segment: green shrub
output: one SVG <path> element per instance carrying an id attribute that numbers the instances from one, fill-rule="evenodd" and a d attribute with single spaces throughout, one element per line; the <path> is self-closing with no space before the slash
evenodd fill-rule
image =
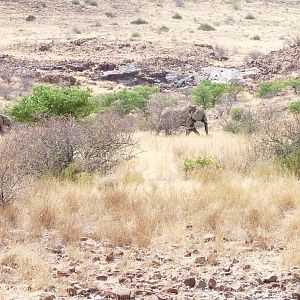
<path id="1" fill-rule="evenodd" d="M 259 97 L 264 98 L 270 98 L 275 96 L 285 87 L 285 83 L 282 81 L 277 80 L 279 81 L 269 82 L 265 82 L 260 84 L 259 87 Z"/>
<path id="2" fill-rule="evenodd" d="M 146 87 L 136 87 L 131 90 L 124 89 L 120 91 L 115 92 L 103 95 L 99 100 L 99 107 L 101 111 L 104 111 L 113 109 L 117 110 L 120 114 L 128 114 L 136 109 L 145 110 L 147 103 L 152 95 L 160 91 L 156 88 L 150 87 L 144 86 Z"/>
<path id="3" fill-rule="evenodd" d="M 36 17 L 32 15 L 28 15 L 25 20 L 29 22 L 37 20 L 36 19 Z"/>
<path id="4" fill-rule="evenodd" d="M 292 102 L 289 106 L 289 108 L 288 106 L 290 112 L 298 114 L 300 113 L 300 101 L 294 101 L 296 102 Z"/>
<path id="5" fill-rule="evenodd" d="M 205 168 L 216 167 L 217 165 L 215 161 L 210 157 L 206 156 L 202 157 L 199 157 L 195 159 L 185 159 L 183 163 L 183 169 L 185 173 L 191 172 L 192 171 L 196 171 Z"/>
<path id="6" fill-rule="evenodd" d="M 215 28 L 210 25 L 206 23 L 201 24 L 198 28 L 198 30 L 207 31 L 215 31 Z"/>
<path id="7" fill-rule="evenodd" d="M 251 14 L 247 14 L 245 17 L 245 19 L 252 20 L 256 18 Z"/>
<path id="8" fill-rule="evenodd" d="M 72 4 L 77 5 L 81 4 L 80 3 L 80 0 L 72 0 Z"/>
<path id="9" fill-rule="evenodd" d="M 41 117 L 48 117 L 70 115 L 77 118 L 84 117 L 88 115 L 96 109 L 95 101 L 91 97 L 91 93 L 90 89 L 82 90 L 77 87 L 62 87 L 42 86 L 38 86 L 33 89 L 31 94 L 25 96 L 17 103 L 9 109 L 9 113 L 15 121 L 22 122 L 30 122 L 38 120 Z"/>
<path id="10" fill-rule="evenodd" d="M 90 5 L 93 6 L 98 6 L 98 0 L 85 0 L 85 3 Z"/>
<path id="11" fill-rule="evenodd" d="M 132 21 L 131 20 L 131 24 L 139 25 L 148 24 L 148 22 L 140 18 L 137 19 Z"/>
<path id="12" fill-rule="evenodd" d="M 175 13 L 172 17 L 174 19 L 182 19 L 182 17 L 179 13 Z"/>
<path id="13" fill-rule="evenodd" d="M 210 81 L 206 80 L 204 80 L 196 87 L 192 89 L 192 102 L 197 105 L 201 106 L 205 109 L 213 107 L 223 94 L 227 93 L 228 92 L 230 93 L 234 91 L 234 89 L 235 89 L 239 88 L 232 85 L 231 85 L 220 83 L 214 83 Z"/>

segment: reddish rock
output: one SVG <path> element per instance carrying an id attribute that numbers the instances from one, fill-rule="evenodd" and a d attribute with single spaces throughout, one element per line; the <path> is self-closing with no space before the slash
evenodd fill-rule
<path id="1" fill-rule="evenodd" d="M 106 281 L 107 281 L 108 277 L 106 274 L 98 274 L 96 277 L 97 280 Z"/>
<path id="2" fill-rule="evenodd" d="M 114 253 L 112 252 L 106 256 L 106 262 L 110 262 L 114 261 Z"/>
<path id="3" fill-rule="evenodd" d="M 166 290 L 168 293 L 174 294 L 178 294 L 178 289 L 173 287 L 171 287 Z"/>
<path id="4" fill-rule="evenodd" d="M 66 277 L 70 276 L 70 273 L 72 273 L 68 270 L 57 270 L 57 276 L 60 277 Z"/>
<path id="5" fill-rule="evenodd" d="M 211 289 L 215 289 L 217 285 L 216 280 L 212 278 L 210 279 L 209 279 L 208 283 L 208 287 Z"/>
<path id="6" fill-rule="evenodd" d="M 189 288 L 193 288 L 196 284 L 196 282 L 195 278 L 188 278 L 184 280 L 184 283 L 185 285 L 191 287 Z"/>
<path id="7" fill-rule="evenodd" d="M 196 257 L 195 260 L 195 264 L 200 265 L 201 265 L 205 264 L 206 260 L 207 259 L 203 256 L 198 256 L 200 257 Z"/>

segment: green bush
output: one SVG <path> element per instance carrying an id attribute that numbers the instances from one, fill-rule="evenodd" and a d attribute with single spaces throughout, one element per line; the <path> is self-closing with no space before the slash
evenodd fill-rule
<path id="1" fill-rule="evenodd" d="M 192 102 L 197 105 L 201 106 L 205 109 L 213 107 L 223 94 L 227 93 L 231 93 L 240 88 L 232 85 L 220 83 L 214 83 L 210 81 L 206 80 L 204 80 L 196 87 L 192 89 Z"/>
<path id="2" fill-rule="evenodd" d="M 289 106 L 289 108 L 288 106 L 290 112 L 298 114 L 300 113 L 300 101 L 294 101 L 296 102 L 292 102 Z"/>
<path id="3" fill-rule="evenodd" d="M 9 109 L 9 113 L 15 121 L 22 122 L 30 122 L 38 120 L 41 117 L 50 117 L 67 115 L 76 117 L 77 118 L 85 117 L 95 110 L 96 106 L 96 102 L 91 98 L 91 90 L 82 90 L 77 87 L 63 87 L 41 86 L 35 86 L 31 94 L 25 96 L 18 102 Z"/>
<path id="4" fill-rule="evenodd" d="M 101 111 L 111 110 L 113 109 L 117 110 L 120 114 L 128 114 L 136 109 L 145 110 L 148 102 L 151 96 L 159 91 L 157 88 L 144 86 L 146 87 L 136 87 L 131 90 L 124 89 L 120 91 L 115 92 L 103 95 L 99 100 L 99 107 Z"/>
<path id="5" fill-rule="evenodd" d="M 195 159 L 185 159 L 183 163 L 183 169 L 185 173 L 191 172 L 192 171 L 196 171 L 200 169 L 212 167 L 216 167 L 217 165 L 215 161 L 210 157 L 205 156 L 203 157 L 199 157 Z"/>
<path id="6" fill-rule="evenodd" d="M 148 24 L 148 22 L 140 18 L 137 19 L 132 21 L 131 24 L 139 25 Z"/>
<path id="7" fill-rule="evenodd" d="M 132 38 L 136 38 L 140 37 L 140 34 L 138 32 L 134 32 L 134 34 L 133 32 L 131 36 Z"/>
<path id="8" fill-rule="evenodd" d="M 259 97 L 264 98 L 270 98 L 275 96 L 281 91 L 282 91 L 285 86 L 285 84 L 283 81 L 279 80 L 278 81 L 270 82 L 265 82 L 260 84 L 259 87 Z"/>
<path id="9" fill-rule="evenodd" d="M 164 25 L 159 28 L 159 33 L 166 32 L 167 32 L 169 31 L 169 27 L 168 27 Z"/>
<path id="10" fill-rule="evenodd" d="M 207 31 L 215 31 L 215 28 L 210 25 L 206 23 L 201 24 L 198 28 L 198 30 Z"/>
<path id="11" fill-rule="evenodd" d="M 72 4 L 77 5 L 81 4 L 80 3 L 80 0 L 72 0 Z"/>
<path id="12" fill-rule="evenodd" d="M 85 0 L 85 3 L 90 5 L 93 6 L 98 6 L 98 0 Z"/>
<path id="13" fill-rule="evenodd" d="M 105 12 L 105 16 L 110 17 L 108 18 L 113 18 L 116 16 L 111 12 Z"/>
<path id="14" fill-rule="evenodd" d="M 175 13 L 172 17 L 174 19 L 182 19 L 182 17 L 179 13 Z"/>

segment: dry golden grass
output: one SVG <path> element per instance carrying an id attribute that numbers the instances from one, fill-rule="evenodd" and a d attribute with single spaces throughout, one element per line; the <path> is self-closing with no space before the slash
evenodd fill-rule
<path id="1" fill-rule="evenodd" d="M 256 163 L 249 151 L 246 138 L 214 131 L 211 136 L 177 136 L 173 137 L 155 136 L 148 133 L 138 133 L 143 151 L 135 160 L 122 166 L 112 174 L 105 177 L 96 176 L 93 183 L 78 183 L 47 179 L 38 183 L 28 200 L 13 204 L 1 211 L 0 230 L 2 241 L 11 249 L 1 255 L 0 261 L 1 265 L 15 266 L 22 270 L 16 280 L 20 282 L 29 278 L 43 278 L 40 274 L 41 269 L 48 268 L 48 264 L 42 257 L 36 239 L 48 234 L 53 237 L 52 242 L 67 243 L 70 254 L 74 259 L 80 255 L 74 250 L 81 236 L 87 234 L 97 239 L 106 239 L 116 244 L 125 243 L 146 246 L 161 241 L 172 243 L 178 243 L 183 239 L 187 224 L 192 224 L 197 234 L 196 239 L 201 240 L 204 233 L 214 232 L 221 246 L 223 238 L 236 241 L 254 240 L 264 247 L 269 247 L 281 243 L 287 248 L 283 263 L 300 265 L 298 249 L 300 228 L 300 186 L 295 177 L 283 171 L 273 162 Z M 199 170 L 187 176 L 183 171 L 183 159 L 209 155 L 223 167 Z M 22 233 L 12 235 L 17 229 Z M 40 286 L 39 280 L 33 284 Z M 22 241 L 26 236 L 26 245 Z"/>

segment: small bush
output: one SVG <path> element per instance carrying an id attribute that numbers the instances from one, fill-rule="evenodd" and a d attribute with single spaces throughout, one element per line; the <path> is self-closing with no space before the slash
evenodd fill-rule
<path id="1" fill-rule="evenodd" d="M 215 28 L 210 25 L 206 23 L 201 24 L 198 28 L 198 30 L 207 31 L 215 31 Z"/>
<path id="2" fill-rule="evenodd" d="M 137 38 L 140 37 L 140 34 L 136 32 L 132 33 L 131 37 L 133 38 Z"/>
<path id="3" fill-rule="evenodd" d="M 279 81 L 269 82 L 265 82 L 260 84 L 259 87 L 259 97 L 264 98 L 270 98 L 275 96 L 285 87 L 285 83 L 283 81 L 277 80 Z"/>
<path id="4" fill-rule="evenodd" d="M 294 78 L 296 79 L 291 79 L 286 81 L 286 85 L 291 87 L 293 90 L 295 94 L 296 94 L 300 93 L 300 78 Z"/>
<path id="5" fill-rule="evenodd" d="M 183 169 L 184 171 L 186 176 L 190 173 L 192 172 L 199 171 L 202 169 L 210 168 L 214 168 L 218 166 L 217 165 L 215 161 L 210 157 L 206 156 L 202 157 L 199 157 L 195 159 L 185 159 L 183 163 Z"/>
<path id="6" fill-rule="evenodd" d="M 244 61 L 246 63 L 250 63 L 255 60 L 261 57 L 262 55 L 263 57 L 263 53 L 259 51 L 252 51 L 250 52 L 249 53 L 249 54 L 245 56 Z"/>
<path id="7" fill-rule="evenodd" d="M 82 32 L 78 27 L 74 27 L 73 30 L 74 33 L 77 34 L 81 34 Z"/>
<path id="8" fill-rule="evenodd" d="M 131 21 L 131 24 L 139 25 L 148 24 L 148 22 L 143 19 L 139 18 L 138 19 Z"/>
<path id="9" fill-rule="evenodd" d="M 169 27 L 168 27 L 164 25 L 159 28 L 159 33 L 166 32 L 167 32 L 169 31 Z"/>
<path id="10" fill-rule="evenodd" d="M 80 3 L 80 0 L 72 0 L 72 4 L 77 5 L 81 4 Z"/>
<path id="11" fill-rule="evenodd" d="M 85 0 L 85 3 L 90 5 L 93 6 L 98 6 L 98 0 Z"/>
<path id="12" fill-rule="evenodd" d="M 210 81 L 204 80 L 196 87 L 192 89 L 192 102 L 197 105 L 201 106 L 205 109 L 209 108 L 214 107 L 216 103 L 221 97 L 223 95 L 226 93 L 235 93 L 238 91 L 240 91 L 240 87 L 239 87 L 229 84 L 218 83 L 214 83 Z"/>
<path id="13" fill-rule="evenodd" d="M 240 121 L 241 120 L 243 115 L 245 112 L 245 110 L 241 108 L 236 108 L 232 109 L 230 113 L 231 115 L 232 120 L 236 121 Z"/>
<path id="14" fill-rule="evenodd" d="M 174 19 L 178 19 L 176 20 L 182 19 L 182 17 L 179 13 L 175 13 L 172 17 Z"/>
<path id="15" fill-rule="evenodd" d="M 295 101 L 297 102 L 292 102 L 289 106 L 289 108 L 288 106 L 290 112 L 297 114 L 299 114 L 300 112 L 300 101 Z"/>
<path id="16" fill-rule="evenodd" d="M 100 110 L 104 111 L 109 110 L 114 110 L 122 114 L 128 114 L 132 112 L 137 109 L 143 110 L 144 111 L 149 100 L 151 96 L 159 91 L 157 88 L 149 87 L 136 87 L 131 90 L 124 89 L 120 91 L 115 92 L 103 95 L 99 100 L 99 106 Z"/>
<path id="17" fill-rule="evenodd" d="M 28 15 L 25 20 L 29 22 L 35 21 L 36 19 L 36 17 L 32 15 Z"/>
<path id="18" fill-rule="evenodd" d="M 260 36 L 258 35 L 253 36 L 251 39 L 254 40 L 260 40 Z"/>
<path id="19" fill-rule="evenodd" d="M 76 87 L 62 87 L 42 86 L 38 86 L 33 89 L 32 93 L 24 97 L 9 109 L 9 113 L 16 122 L 33 122 L 45 117 L 62 116 L 66 115 L 73 116 L 77 118 L 81 118 L 87 116 L 94 111 L 96 107 L 96 103 L 91 97 L 91 90 L 82 90 Z"/>
<path id="20" fill-rule="evenodd" d="M 108 18 L 113 18 L 116 16 L 111 12 L 105 12 L 105 16 L 110 17 Z"/>
<path id="21" fill-rule="evenodd" d="M 286 167 L 298 177 L 299 180 L 300 176 L 300 146 L 294 148 L 290 153 L 283 157 L 282 162 L 285 167 Z"/>
<path id="22" fill-rule="evenodd" d="M 245 16 L 245 19 L 250 20 L 256 19 L 255 18 L 252 14 L 248 14 Z"/>

